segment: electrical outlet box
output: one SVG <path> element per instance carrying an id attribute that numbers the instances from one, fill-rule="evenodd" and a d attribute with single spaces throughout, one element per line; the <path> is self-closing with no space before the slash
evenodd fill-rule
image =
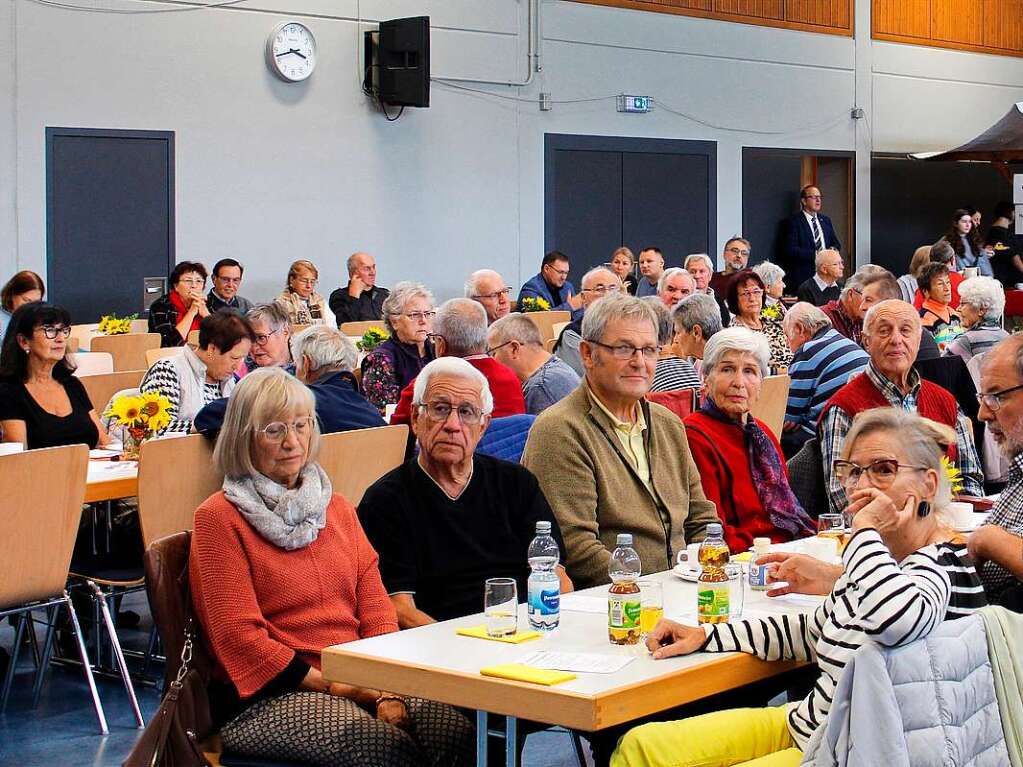
<path id="1" fill-rule="evenodd" d="M 626 95 L 622 94 L 617 97 L 617 111 L 625 113 L 646 113 L 650 111 L 651 107 L 651 98 L 647 96 Z"/>
<path id="2" fill-rule="evenodd" d="M 551 111 L 552 105 L 551 94 L 548 92 L 541 92 L 539 95 L 539 107 L 540 111 Z"/>
<path id="3" fill-rule="evenodd" d="M 865 117 L 865 113 L 864 109 L 857 107 L 853 107 L 851 111 L 850 115 L 852 119 L 862 119 Z"/>

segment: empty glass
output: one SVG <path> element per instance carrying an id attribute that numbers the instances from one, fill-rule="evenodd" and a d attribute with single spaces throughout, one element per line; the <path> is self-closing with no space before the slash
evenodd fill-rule
<path id="1" fill-rule="evenodd" d="M 728 577 L 729 595 L 729 621 L 735 621 L 742 618 L 744 606 L 745 588 L 747 577 L 742 564 L 738 562 L 728 562 L 723 569 Z"/>
<path id="2" fill-rule="evenodd" d="M 502 637 L 515 634 L 517 630 L 517 617 L 518 609 L 517 586 L 515 579 L 509 578 L 489 578 L 485 583 L 484 609 L 487 635 L 493 637 Z"/>

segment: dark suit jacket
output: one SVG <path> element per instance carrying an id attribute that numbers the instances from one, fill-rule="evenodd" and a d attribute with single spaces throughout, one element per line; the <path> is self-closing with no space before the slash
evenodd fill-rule
<path id="1" fill-rule="evenodd" d="M 787 220 L 784 244 L 779 265 L 786 271 L 786 282 L 790 285 L 800 285 L 815 274 L 815 263 L 816 248 L 811 230 L 804 214 L 801 209 Z M 826 248 L 840 249 L 841 246 L 829 217 L 818 213 L 818 219 Z"/>

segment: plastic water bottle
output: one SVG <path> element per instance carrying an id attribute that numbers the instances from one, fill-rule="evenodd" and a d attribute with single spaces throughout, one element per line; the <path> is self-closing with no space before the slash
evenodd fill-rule
<path id="1" fill-rule="evenodd" d="M 730 554 L 728 546 L 724 540 L 722 526 L 718 523 L 709 523 L 706 528 L 706 537 L 699 548 L 699 560 L 702 570 L 697 583 L 697 618 L 699 624 L 709 623 L 713 624 L 728 622 L 730 610 L 730 598 L 728 576 L 724 568 L 728 562 Z"/>
<path id="2" fill-rule="evenodd" d="M 610 643 L 620 645 L 632 645 L 639 641 L 641 633 L 641 611 L 642 607 L 641 590 L 637 582 L 641 574 L 641 564 L 639 556 L 632 547 L 633 539 L 632 534 L 618 534 L 617 545 L 611 556 L 608 569 L 612 584 L 608 593 L 608 629 Z"/>
<path id="3" fill-rule="evenodd" d="M 551 631 L 558 627 L 560 619 L 560 582 L 555 570 L 560 558 L 559 548 L 551 533 L 551 522 L 539 520 L 536 524 L 536 535 L 529 547 L 527 555 L 531 571 L 527 584 L 528 594 L 527 612 L 530 628 L 539 631 Z"/>
<path id="4" fill-rule="evenodd" d="M 769 587 L 767 580 L 767 575 L 770 565 L 757 565 L 758 558 L 770 552 L 771 541 L 769 537 L 756 537 L 753 541 L 753 555 L 749 565 L 748 579 L 751 590 L 756 591 L 767 591 Z"/>

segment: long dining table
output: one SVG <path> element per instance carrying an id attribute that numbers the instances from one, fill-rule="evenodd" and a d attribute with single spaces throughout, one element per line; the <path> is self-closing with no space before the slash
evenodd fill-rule
<path id="1" fill-rule="evenodd" d="M 90 458 L 88 466 L 85 497 L 85 503 L 101 502 L 136 496 L 138 492 L 138 461 L 113 461 L 108 458 Z"/>

